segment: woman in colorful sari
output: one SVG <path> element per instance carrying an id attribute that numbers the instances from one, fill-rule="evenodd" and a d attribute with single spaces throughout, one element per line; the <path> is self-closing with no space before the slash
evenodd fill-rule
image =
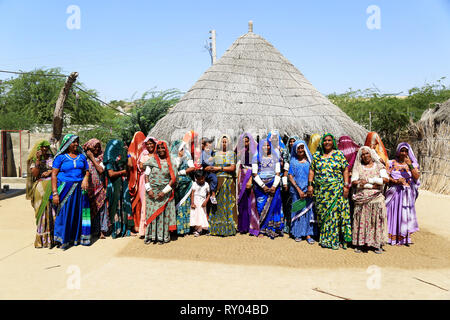
<path id="1" fill-rule="evenodd" d="M 139 226 L 139 233 L 140 239 L 144 239 L 145 235 L 146 223 L 146 211 L 147 213 L 146 204 L 146 200 L 145 179 L 144 168 L 143 164 L 149 160 L 150 158 L 154 156 L 156 148 L 157 139 L 148 135 L 142 143 L 141 147 L 142 151 L 139 155 L 137 162 L 137 166 L 140 174 L 139 181 L 139 186 L 138 188 L 140 204 L 141 208 Z"/>
<path id="2" fill-rule="evenodd" d="M 192 130 L 186 133 L 182 140 L 186 143 L 187 149 L 191 156 L 191 158 L 193 162 L 196 169 L 200 169 L 202 166 L 201 158 L 202 150 L 202 145 L 201 140 L 197 132 L 196 132 Z"/>
<path id="3" fill-rule="evenodd" d="M 129 168 L 129 174 L 128 181 L 130 197 L 132 212 L 134 223 L 134 232 L 139 233 L 140 224 L 142 207 L 142 203 L 140 197 L 139 187 L 141 174 L 142 173 L 139 168 L 138 159 L 140 155 L 145 147 L 143 143 L 146 137 L 141 131 L 137 131 L 134 135 L 132 140 L 128 148 L 128 154 L 131 165 Z"/>
<path id="4" fill-rule="evenodd" d="M 300 140 L 299 136 L 295 135 L 289 137 L 287 143 L 287 147 L 283 150 L 281 168 L 281 174 L 282 178 L 281 179 L 282 187 L 281 191 L 283 216 L 284 216 L 284 233 L 290 234 L 291 220 L 291 209 L 292 199 L 289 190 L 289 185 L 288 174 L 290 165 L 291 155 L 291 151 L 293 146 L 296 141 Z"/>
<path id="5" fill-rule="evenodd" d="M 333 135 L 329 133 L 325 133 L 322 137 L 317 152 L 314 154 L 310 169 L 307 194 L 311 197 L 314 193 L 316 213 L 319 223 L 319 229 L 320 235 L 319 242 L 322 247 L 338 250 L 340 244 L 344 250 L 347 248 L 347 243 L 352 241 L 351 232 L 351 224 L 348 197 L 350 185 L 349 182 L 348 163 L 342 152 L 337 149 L 336 141 Z"/>
<path id="6" fill-rule="evenodd" d="M 316 237 L 318 233 L 317 230 L 317 226 L 313 210 L 313 198 L 307 196 L 308 179 L 310 167 L 312 160 L 312 156 L 306 144 L 303 140 L 299 140 L 294 143 L 291 153 L 289 170 L 290 190 L 290 195 L 292 200 L 291 211 L 291 233 L 297 242 L 301 242 L 303 237 L 306 237 L 307 242 L 310 244 L 314 243 L 312 236 Z"/>
<path id="7" fill-rule="evenodd" d="M 313 156 L 317 149 L 320 143 L 321 137 L 319 134 L 315 133 L 313 134 L 312 134 L 309 140 L 308 147 L 308 148 Z"/>
<path id="8" fill-rule="evenodd" d="M 146 206 L 146 221 L 145 244 L 155 243 L 162 244 L 170 242 L 170 232 L 177 230 L 175 205 L 174 196 L 174 188 L 176 181 L 175 170 L 173 166 L 166 141 L 159 140 L 156 146 L 156 154 L 144 163 L 145 171 L 145 188 L 147 193 Z"/>
<path id="9" fill-rule="evenodd" d="M 389 187 L 385 194 L 386 199 L 388 230 L 388 242 L 392 245 L 407 245 L 412 244 L 411 238 L 411 234 L 419 230 L 415 207 L 415 202 L 418 196 L 418 190 L 420 183 L 419 179 L 420 175 L 418 162 L 410 145 L 405 142 L 401 142 L 396 149 L 396 160 L 389 160 L 389 165 L 388 172 L 390 176 L 389 183 Z"/>
<path id="10" fill-rule="evenodd" d="M 216 194 L 217 205 L 212 208 L 209 218 L 210 230 L 210 235 L 225 236 L 231 236 L 236 234 L 236 228 L 238 223 L 236 203 L 235 171 L 236 169 L 236 156 L 231 145 L 231 140 L 228 135 L 222 134 L 218 140 L 216 151 L 214 158 L 214 166 L 206 167 L 205 170 L 211 170 L 216 173 L 218 184 Z"/>
<path id="11" fill-rule="evenodd" d="M 284 222 L 282 208 L 281 192 L 279 186 L 281 180 L 280 175 L 281 170 L 279 153 L 272 149 L 271 139 L 267 138 L 260 141 L 257 154 L 253 157 L 252 168 L 253 177 L 255 184 L 254 190 L 257 204 L 257 208 L 260 219 L 260 233 L 259 237 L 267 236 L 273 239 L 278 236 L 283 236 Z"/>
<path id="12" fill-rule="evenodd" d="M 369 132 L 366 138 L 364 145 L 369 147 L 375 150 L 377 155 L 380 159 L 381 163 L 387 167 L 389 159 L 388 160 L 388 155 L 384 145 L 381 139 L 377 133 L 375 132 Z"/>
<path id="13" fill-rule="evenodd" d="M 51 180 L 52 194 L 50 197 L 53 203 L 52 210 L 55 217 L 54 240 L 59 243 L 58 247 L 65 250 L 72 245 L 91 245 L 91 222 L 89 200 L 87 192 L 89 184 L 89 165 L 83 150 L 79 145 L 79 137 L 72 134 L 66 134 L 63 139 L 53 162 L 52 175 Z"/>
<path id="14" fill-rule="evenodd" d="M 195 170 L 194 165 L 189 152 L 184 141 L 178 140 L 173 142 L 170 154 L 174 167 L 177 172 L 177 175 L 175 191 L 175 203 L 177 223 L 177 234 L 183 236 L 190 233 L 190 220 L 191 200 L 190 196 L 193 182 L 189 174 Z"/>
<path id="15" fill-rule="evenodd" d="M 51 192 L 51 178 L 53 158 L 53 154 L 50 149 L 50 143 L 44 139 L 36 143 L 30 153 L 27 160 L 27 167 L 28 171 L 27 175 L 26 198 L 30 200 L 35 212 L 35 216 L 37 228 L 35 242 L 35 248 L 52 248 L 54 245 L 53 233 L 54 227 L 54 217 L 52 213 L 51 206 L 49 199 Z"/>
<path id="16" fill-rule="evenodd" d="M 239 168 L 237 182 L 238 180 L 238 209 L 239 213 L 238 220 L 238 232 L 243 233 L 248 233 L 254 236 L 258 236 L 259 232 L 259 216 L 256 207 L 256 201 L 252 185 L 252 160 L 257 151 L 257 144 L 250 133 L 243 133 L 239 138 L 237 146 L 237 158 L 239 162 Z"/>
<path id="17" fill-rule="evenodd" d="M 101 142 L 97 139 L 93 138 L 86 142 L 83 146 L 89 166 L 89 183 L 88 194 L 90 202 L 91 222 L 92 235 L 99 235 L 100 239 L 105 239 L 105 236 L 109 229 L 110 223 L 108 218 L 108 214 L 106 206 L 106 192 L 104 174 L 105 168 L 103 164 L 103 153 L 101 147 Z"/>
<path id="18" fill-rule="evenodd" d="M 365 246 L 375 248 L 374 252 L 378 254 L 382 253 L 382 246 L 386 244 L 387 240 L 386 223 L 386 210 L 385 199 L 383 195 L 383 184 L 388 182 L 388 176 L 385 167 L 379 160 L 374 149 L 363 145 L 359 150 L 356 158 L 351 180 L 353 185 L 356 189 L 352 197 L 355 203 L 353 226 L 352 233 L 353 245 L 356 246 L 355 250 L 356 254 L 361 252 L 361 248 Z"/>
<path id="19" fill-rule="evenodd" d="M 119 140 L 113 139 L 108 142 L 105 149 L 103 163 L 107 173 L 107 188 L 106 193 L 108 214 L 112 227 L 111 237 L 114 239 L 120 237 L 128 236 L 134 234 L 132 231 L 134 228 L 128 183 L 127 174 L 128 176 L 128 164 L 127 151 L 123 142 Z"/>

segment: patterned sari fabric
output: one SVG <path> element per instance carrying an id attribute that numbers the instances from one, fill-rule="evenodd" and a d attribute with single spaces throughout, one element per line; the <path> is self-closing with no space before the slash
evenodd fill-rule
<path id="1" fill-rule="evenodd" d="M 291 153 L 289 173 L 295 181 L 296 185 L 305 193 L 307 192 L 309 171 L 312 158 L 312 156 L 306 144 L 303 140 L 299 140 L 294 143 Z M 313 209 L 314 207 L 314 203 L 312 198 L 306 198 L 305 201 L 304 206 L 296 210 L 290 209 L 291 219 L 291 225 L 290 232 L 295 238 L 299 238 L 309 236 L 317 236 L 318 234 L 317 225 Z M 292 205 L 296 206 L 297 201 L 301 200 L 300 196 L 296 189 L 293 185 L 290 185 L 290 195 L 292 200 L 291 207 Z M 307 159 L 305 162 L 300 162 L 297 157 L 297 150 L 300 145 L 304 146 Z"/>
<path id="2" fill-rule="evenodd" d="M 259 215 L 256 206 L 256 200 L 252 186 L 252 172 L 251 163 L 254 155 L 256 154 L 257 146 L 256 142 L 249 133 L 244 133 L 238 138 L 237 153 L 237 159 L 240 161 L 237 182 L 238 180 L 238 209 L 239 213 L 238 220 L 238 232 L 243 233 L 249 232 L 252 235 L 257 236 L 259 233 Z M 245 136 L 249 138 L 249 145 L 248 149 L 245 148 L 244 141 Z"/>
<path id="3" fill-rule="evenodd" d="M 314 154 L 317 150 L 318 147 L 320 143 L 321 137 L 319 134 L 316 133 L 311 135 L 308 145 L 308 149 L 310 150 L 311 154 Z"/>
<path id="4" fill-rule="evenodd" d="M 375 248 L 379 248 L 387 243 L 386 216 L 386 210 L 385 199 L 382 193 L 382 187 L 375 189 L 365 188 L 358 184 L 352 197 L 355 203 L 353 219 L 352 240 L 353 245 L 360 246 L 366 245 Z M 381 178 L 384 172 L 384 177 L 387 177 L 385 167 L 375 158 L 376 152 L 368 147 L 362 146 L 358 153 L 352 175 L 352 181 L 356 181 L 362 179 L 367 181 L 371 178 Z M 371 154 L 373 162 L 371 167 L 364 166 L 361 162 L 361 155 L 363 150 L 368 150 Z"/>
<path id="5" fill-rule="evenodd" d="M 55 217 L 54 236 L 54 240 L 60 243 L 60 249 L 66 249 L 72 245 L 91 245 L 91 224 L 90 209 L 88 193 L 81 189 L 81 181 L 61 181 L 59 178 L 60 174 L 65 172 L 61 169 L 58 174 L 57 189 L 59 197 L 59 206 L 52 205 L 52 213 Z M 69 147 L 75 140 L 79 139 L 77 135 L 67 134 L 63 139 L 60 147 L 55 157 L 53 164 L 55 169 L 58 157 L 67 157 L 66 153 Z M 89 168 L 83 149 L 79 146 L 78 151 L 83 157 L 80 156 L 83 162 L 83 166 L 87 171 Z M 51 193 L 50 202 L 54 199 Z M 74 166 L 73 170 L 76 170 L 74 160 Z"/>
<path id="6" fill-rule="evenodd" d="M 107 188 L 106 192 L 107 208 L 110 222 L 112 226 L 112 230 L 111 237 L 114 239 L 120 237 L 129 236 L 134 226 L 134 222 L 132 213 L 128 182 L 127 178 L 123 176 L 112 178 L 107 173 Z M 121 171 L 126 169 L 127 163 L 127 153 L 124 147 L 124 142 L 117 140 L 109 140 L 105 149 L 103 162 L 105 166 L 105 170 Z"/>
<path id="7" fill-rule="evenodd" d="M 225 236 L 235 235 L 238 222 L 236 203 L 236 194 L 235 177 L 234 172 L 218 172 L 217 175 L 218 184 L 216 194 L 217 205 L 213 207 L 209 217 L 210 231 L 210 235 Z M 236 154 L 232 151 L 216 151 L 214 158 L 215 166 L 227 167 L 236 164 Z M 227 148 L 231 150 L 230 142 L 231 140 L 225 135 L 221 135 L 221 137 L 226 137 L 228 141 Z M 219 139 L 217 147 L 217 150 L 223 150 L 220 142 L 224 139 Z"/>
<path id="8" fill-rule="evenodd" d="M 180 235 L 188 234 L 190 231 L 190 223 L 191 199 L 190 195 L 192 190 L 192 186 L 193 182 L 189 175 L 186 175 L 185 170 L 189 168 L 188 162 L 191 158 L 190 154 L 186 148 L 185 143 L 180 140 L 176 140 L 171 147 L 171 159 L 173 159 L 174 168 L 178 171 L 176 182 L 177 180 L 175 191 L 175 199 L 177 219 L 177 233 Z M 184 155 L 180 158 L 177 154 L 183 149 Z M 180 170 L 183 174 L 180 174 Z"/>
<path id="9" fill-rule="evenodd" d="M 419 230 L 415 207 L 415 202 L 418 196 L 418 189 L 420 185 L 420 180 L 415 181 L 409 168 L 405 163 L 401 164 L 396 160 L 389 160 L 389 175 L 394 179 L 405 178 L 407 185 L 394 185 L 390 186 L 386 193 L 387 220 L 388 222 L 388 243 L 392 245 L 402 245 L 412 243 L 410 235 Z M 398 159 L 401 148 L 408 148 L 408 155 L 412 162 L 413 167 L 419 169 L 419 165 L 409 144 L 405 143 L 400 143 L 397 148 L 396 154 Z"/>
<path id="10" fill-rule="evenodd" d="M 334 248 L 338 248 L 339 243 L 352 242 L 351 229 L 351 225 L 348 199 L 344 199 L 343 192 L 344 183 L 343 176 L 343 171 L 349 165 L 342 152 L 337 150 L 336 142 L 333 136 L 327 133 L 322 136 L 318 150 L 313 156 L 311 168 L 314 172 L 314 189 L 316 212 L 319 224 L 320 235 L 319 242 L 323 247 Z M 330 135 L 333 139 L 334 149 L 330 158 L 323 158 L 323 139 Z"/>
<path id="11" fill-rule="evenodd" d="M 139 156 L 137 161 L 139 174 L 139 185 L 138 190 L 141 209 L 140 213 L 139 230 L 139 237 L 145 237 L 146 221 L 146 199 L 145 180 L 145 176 L 144 171 L 139 167 L 150 159 L 154 155 L 154 151 L 150 154 L 146 146 L 147 141 L 152 140 L 156 147 L 157 139 L 148 135 L 143 142 L 141 146 L 142 151 Z"/>
<path id="12" fill-rule="evenodd" d="M 141 172 L 138 167 L 138 159 L 140 155 L 145 147 L 146 146 L 142 143 L 146 140 L 146 136 L 141 131 L 137 131 L 134 135 L 132 140 L 128 148 L 128 153 L 131 159 L 132 164 L 132 168 L 130 168 L 130 172 L 128 180 L 130 198 L 135 229 L 138 232 L 141 218 L 142 205 L 140 199 L 140 194 L 139 189 Z"/>
<path id="13" fill-rule="evenodd" d="M 257 210 L 260 217 L 260 234 L 264 234 L 273 239 L 278 236 L 282 236 L 284 228 L 284 219 L 283 215 L 281 194 L 279 186 L 277 186 L 275 194 L 265 193 L 263 189 L 256 183 L 254 189 L 256 200 Z M 268 138 L 262 140 L 259 145 L 257 154 L 253 160 L 253 164 L 257 164 L 258 168 L 258 175 L 266 186 L 270 188 L 273 186 L 276 174 L 276 165 L 280 163 L 279 153 L 275 150 L 268 155 L 265 155 L 262 146 L 268 144 L 272 148 L 271 142 Z"/>
<path id="14" fill-rule="evenodd" d="M 369 132 L 366 138 L 364 145 L 369 147 L 375 150 L 379 158 L 381 158 L 386 166 L 388 165 L 388 161 L 389 161 L 387 152 L 383 143 L 381 139 L 377 133 L 375 132 Z"/>
<path id="15" fill-rule="evenodd" d="M 157 241 L 166 243 L 170 241 L 170 232 L 177 230 L 174 194 L 173 190 L 165 194 L 165 196 L 160 200 L 156 199 L 156 197 L 171 181 L 174 185 L 176 177 L 174 169 L 172 166 L 169 150 L 165 141 L 158 141 L 156 148 L 160 145 L 165 146 L 167 157 L 161 160 L 156 151 L 154 156 L 144 163 L 144 167 L 148 167 L 150 172 L 148 176 L 149 183 L 155 197 L 152 200 L 147 193 L 146 206 L 147 210 L 146 215 L 147 219 L 146 223 L 145 242 Z"/>
<path id="16" fill-rule="evenodd" d="M 98 234 L 100 231 L 104 233 L 108 232 L 109 226 L 110 224 L 105 203 L 106 201 L 106 197 L 105 178 L 104 174 L 99 174 L 99 173 L 90 158 L 87 159 L 89 166 L 89 183 L 88 194 L 90 203 L 91 215 L 91 220 L 92 234 Z M 102 144 L 99 140 L 94 138 L 90 140 L 83 145 L 83 150 L 93 150 L 97 144 Z M 98 163 L 103 163 L 103 151 L 94 159 Z"/>
<path id="17" fill-rule="evenodd" d="M 37 228 L 35 242 L 35 248 L 52 248 L 54 245 L 53 231 L 54 232 L 54 218 L 51 208 L 51 203 L 49 200 L 51 193 L 51 175 L 45 178 L 41 175 L 47 171 L 52 169 L 53 155 L 50 150 L 47 160 L 41 160 L 39 164 L 39 174 L 37 178 L 35 178 L 30 171 L 36 167 L 36 153 L 40 148 L 42 146 L 50 146 L 48 141 L 43 140 L 36 143 L 29 155 L 27 163 L 27 167 L 28 171 L 27 176 L 27 199 L 31 200 L 31 204 L 35 211 L 35 216 Z"/>

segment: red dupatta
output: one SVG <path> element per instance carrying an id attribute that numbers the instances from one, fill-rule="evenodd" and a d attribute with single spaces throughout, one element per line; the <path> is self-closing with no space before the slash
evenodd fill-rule
<path id="1" fill-rule="evenodd" d="M 174 185 L 176 180 L 176 177 L 172 167 L 171 160 L 168 147 L 167 148 L 167 143 L 165 141 L 159 140 L 161 141 L 158 141 L 155 148 L 154 157 L 158 165 L 159 169 L 161 169 L 161 160 L 157 152 L 157 149 L 159 145 L 163 145 L 166 151 L 166 160 L 168 165 L 170 176 L 170 183 L 171 181 L 173 186 Z M 169 197 L 166 202 L 149 217 L 146 221 L 146 225 L 148 225 L 162 213 L 166 208 L 169 202 L 170 201 L 174 199 L 174 190 L 172 190 Z M 169 231 L 173 231 L 177 229 L 176 223 L 175 225 L 169 225 Z"/>
<path id="2" fill-rule="evenodd" d="M 139 172 L 138 165 L 138 159 L 143 150 L 143 142 L 146 137 L 141 131 L 135 133 L 133 138 L 128 148 L 128 153 L 131 159 L 132 163 L 132 167 L 130 170 L 130 175 L 128 180 L 133 216 L 135 226 L 139 226 L 140 219 L 141 213 L 141 204 L 139 190 L 139 182 L 141 173 Z"/>

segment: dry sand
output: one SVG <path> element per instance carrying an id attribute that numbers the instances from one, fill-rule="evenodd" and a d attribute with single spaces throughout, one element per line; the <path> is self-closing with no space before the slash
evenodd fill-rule
<path id="1" fill-rule="evenodd" d="M 0 299 L 272 299 L 342 299 L 335 296 L 351 299 L 450 299 L 450 196 L 443 196 L 422 190 L 416 204 L 420 231 L 413 236 L 414 244 L 408 248 L 387 246 L 383 254 L 377 255 L 372 252 L 357 254 L 350 249 L 334 251 L 304 242 L 298 243 L 287 237 L 271 240 L 266 238 L 260 239 L 244 235 L 225 238 L 204 236 L 197 238 L 190 236 L 184 237 L 165 245 L 144 245 L 143 241 L 135 237 L 99 240 L 89 247 L 77 246 L 66 251 L 34 248 L 34 212 L 24 195 L 0 201 Z"/>

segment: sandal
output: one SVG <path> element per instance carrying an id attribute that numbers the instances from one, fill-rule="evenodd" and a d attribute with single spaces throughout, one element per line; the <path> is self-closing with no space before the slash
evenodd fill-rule
<path id="1" fill-rule="evenodd" d="M 296 242 L 301 242 L 302 240 L 302 238 L 298 237 L 296 238 L 295 239 Z"/>
<path id="2" fill-rule="evenodd" d="M 357 253 L 361 253 L 362 252 L 359 248 L 355 248 L 354 252 Z"/>
<path id="3" fill-rule="evenodd" d="M 194 231 L 193 235 L 196 237 L 200 236 L 199 232 L 198 231 Z"/>
<path id="4" fill-rule="evenodd" d="M 382 254 L 383 250 L 379 248 L 375 250 L 374 253 L 378 254 Z"/>
<path id="5" fill-rule="evenodd" d="M 308 238 L 306 239 L 309 245 L 310 243 L 311 245 L 315 243 L 315 240 L 311 238 Z"/>

